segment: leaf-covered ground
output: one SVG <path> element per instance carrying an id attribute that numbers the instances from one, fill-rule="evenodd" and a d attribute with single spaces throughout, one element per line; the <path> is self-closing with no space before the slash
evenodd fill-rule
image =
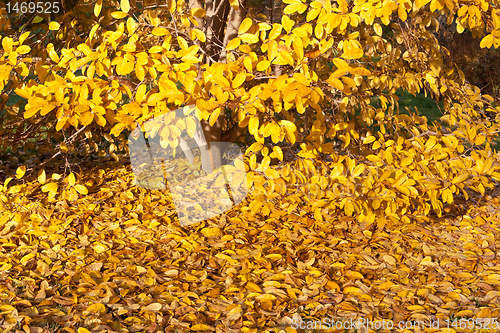
<path id="1" fill-rule="evenodd" d="M 500 317 L 499 210 L 495 192 L 470 207 L 459 202 L 445 208 L 446 214 L 429 222 L 381 226 L 372 234 L 350 218 L 332 217 L 329 222 L 317 223 L 311 213 L 282 201 L 275 217 L 264 219 L 252 213 L 244 202 L 224 215 L 194 225 L 180 227 L 170 198 L 161 191 L 142 189 L 134 186 L 130 167 L 118 167 L 111 163 L 87 174 L 85 181 L 89 193 L 72 202 L 66 200 L 42 201 L 34 194 L 21 204 L 0 212 L 0 327 L 2 332 L 178 332 L 201 331 L 230 332 L 305 332 L 291 327 L 295 320 L 312 321 L 327 317 L 340 319 L 363 318 L 373 321 L 407 322 L 412 320 L 431 322 L 441 318 L 441 327 L 432 329 L 389 330 L 396 332 L 427 332 L 480 331 L 457 323 L 448 330 L 445 320 Z"/>

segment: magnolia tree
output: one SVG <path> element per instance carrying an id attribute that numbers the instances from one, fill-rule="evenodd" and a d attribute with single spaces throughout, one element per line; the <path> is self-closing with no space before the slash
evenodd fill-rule
<path id="1" fill-rule="evenodd" d="M 458 32 L 469 30 L 481 41 L 481 47 L 497 47 L 500 43 L 500 11 L 496 2 L 440 0 L 375 1 L 285 0 L 279 11 L 275 7 L 268 17 L 252 14 L 244 0 L 142 2 L 100 1 L 74 5 L 75 18 L 53 15 L 39 22 L 46 34 L 36 60 L 25 42 L 30 35 L 28 31 L 15 38 L 7 35 L 1 39 L 0 82 L 6 102 L 11 91 L 27 101 L 22 107 L 7 106 L 7 120 L 22 116 L 27 127 L 37 129 L 42 123 L 50 135 L 69 140 L 84 134 L 88 150 L 99 149 L 96 138 L 103 137 L 110 142 L 109 153 L 127 148 L 128 133 L 138 128 L 148 137 L 156 137 L 161 148 L 177 149 L 179 144 L 188 159 L 195 158 L 181 133 L 185 132 L 201 146 L 207 145 L 201 161 L 204 171 L 211 172 L 222 166 L 221 142 L 236 142 L 240 137 L 251 136 L 254 142 L 245 150 L 247 184 L 253 189 L 249 210 L 263 215 L 280 216 L 294 212 L 313 214 L 317 223 L 333 220 L 338 213 L 353 217 L 364 226 L 382 225 L 392 220 L 425 219 L 431 211 L 441 216 L 444 206 L 460 196 L 467 199 L 476 193 L 482 195 L 500 178 L 496 152 L 490 147 L 499 130 L 492 98 L 466 82 L 462 71 L 453 64 L 442 62 L 447 50 L 440 46 L 434 34 L 440 27 L 440 21 L 455 25 Z M 399 110 L 397 90 L 424 94 L 444 103 L 443 117 L 433 124 L 413 110 Z M 286 151 L 297 152 L 297 159 L 278 168 L 274 162 L 281 161 Z M 69 142 L 60 142 L 59 149 L 68 152 Z M 180 116 L 176 110 L 186 106 L 190 109 Z M 3 24 L 8 27 L 9 21 L 4 8 Z M 71 24 L 61 25 L 57 18 L 68 20 Z M 49 192 L 54 196 L 58 189 L 54 185 Z M 164 117 L 158 122 L 147 122 L 159 116 Z M 281 205 L 283 196 L 288 196 L 287 202 Z M 289 184 L 304 184 L 300 189 Z"/>

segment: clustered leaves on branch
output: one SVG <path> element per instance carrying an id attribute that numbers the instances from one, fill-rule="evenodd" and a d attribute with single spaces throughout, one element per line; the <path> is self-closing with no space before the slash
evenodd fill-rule
<path id="1" fill-rule="evenodd" d="M 480 199 L 494 189 L 500 179 L 498 156 L 492 146 L 498 134 L 497 107 L 492 106 L 493 98 L 467 82 L 462 71 L 455 64 L 442 61 L 446 52 L 432 33 L 439 27 L 439 15 L 456 22 L 458 33 L 468 29 L 481 38 L 481 48 L 500 46 L 500 10 L 497 3 L 447 0 L 318 1 L 286 0 L 280 22 L 263 22 L 238 14 L 241 21 L 236 30 L 224 26 L 224 18 L 246 7 L 241 1 L 198 3 L 179 1 L 131 3 L 125 0 L 92 3 L 93 12 L 82 21 L 88 34 L 83 39 L 67 40 L 68 36 L 76 36 L 68 26 L 50 21 L 45 28 L 58 38 L 44 41 L 41 61 L 33 62 L 30 52 L 37 49 L 24 44 L 30 32 L 1 38 L 0 85 L 6 113 L 0 114 L 9 124 L 0 130 L 6 133 L 17 124 L 26 124 L 28 130 L 38 129 L 42 123 L 50 139 L 62 132 L 67 141 L 84 134 L 87 151 L 100 149 L 96 142 L 102 138 L 109 142 L 109 155 L 117 159 L 116 150 L 127 150 L 126 134 L 156 116 L 167 114 L 160 126 L 143 130 L 159 134 L 161 146 L 176 148 L 183 129 L 193 137 L 195 122 L 177 117 L 174 109 L 193 105 L 191 117 L 198 117 L 211 140 L 249 135 L 254 141 L 246 150 L 247 179 L 251 192 L 244 206 L 238 207 L 245 217 L 234 223 L 260 223 L 298 218 L 308 226 L 330 231 L 340 220 L 355 224 L 356 243 L 361 248 L 373 240 L 387 239 L 384 228 L 425 222 L 444 215 L 449 204 Z M 35 184 L 3 184 L 0 195 L 0 208 L 18 214 L 28 195 L 43 203 L 65 206 L 83 199 L 94 182 L 70 173 L 49 178 L 40 170 Z M 444 104 L 444 116 L 431 125 L 423 115 L 399 109 L 397 90 L 422 92 Z M 286 308 L 281 299 L 298 299 L 298 287 L 285 294 L 266 279 L 261 280 L 276 293 L 267 293 L 243 280 L 256 294 L 259 310 L 250 302 L 242 302 L 246 310 L 273 313 L 273 306 Z M 309 286 L 322 275 L 322 288 L 341 289 L 322 265 L 304 279 Z M 283 255 L 272 252 L 254 257 L 268 271 Z M 183 248 L 173 258 L 180 258 L 183 252 L 205 247 L 173 236 L 166 243 L 179 241 Z M 274 165 L 291 146 L 300 147 L 296 161 Z M 127 207 L 127 211 L 143 209 L 153 201 L 147 191 L 123 194 L 131 199 L 137 195 L 150 203 Z M 346 282 L 344 293 L 367 294 L 368 287 L 354 287 Z M 14 92 L 27 103 L 9 107 L 5 104 Z M 239 320 L 242 306 L 231 303 L 232 319 Z M 113 245 L 100 241 L 96 254 L 106 253 Z M 300 260 L 300 270 L 313 264 L 310 254 Z M 220 253 L 218 263 L 211 266 L 233 262 L 229 255 Z M 393 257 L 367 261 L 375 265 L 383 260 L 390 265 L 397 264 Z M 108 207 L 110 218 L 123 218 L 123 212 Z M 135 268 L 149 277 L 145 283 L 153 283 L 154 271 Z M 236 273 L 227 270 L 226 284 L 231 288 Z M 148 227 L 155 228 L 161 223 L 148 217 Z M 466 302 L 459 295 L 449 293 L 449 299 Z M 220 235 L 218 229 L 209 229 L 201 234 Z M 100 304 L 86 312 L 105 312 Z M 421 265 L 436 267 L 429 258 Z M 67 142 L 61 142 L 58 149 L 69 149 Z M 168 206 L 163 194 L 156 197 Z M 7 137 L 0 144 L 13 144 Z M 350 273 L 353 281 L 361 274 Z M 108 194 L 101 193 L 98 198 L 109 198 Z M 22 225 L 17 214 L 15 226 Z M 231 255 L 238 254 L 233 243 Z M 19 169 L 19 180 L 26 170 Z M 88 221 L 81 229 L 88 232 Z M 165 309 L 154 304 L 150 309 Z"/>

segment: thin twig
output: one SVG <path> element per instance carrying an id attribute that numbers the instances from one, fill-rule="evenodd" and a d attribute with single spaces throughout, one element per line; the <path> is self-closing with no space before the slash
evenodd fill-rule
<path id="1" fill-rule="evenodd" d="M 67 139 L 68 141 L 68 143 L 72 143 L 73 142 L 75 137 L 85 129 L 86 127 L 84 126 L 75 133 L 72 135 Z"/>

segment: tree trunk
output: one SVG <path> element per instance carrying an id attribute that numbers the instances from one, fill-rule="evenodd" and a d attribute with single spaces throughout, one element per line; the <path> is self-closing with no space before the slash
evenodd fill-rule
<path id="1" fill-rule="evenodd" d="M 246 14 L 246 0 L 239 0 L 239 7 L 237 11 L 229 5 L 229 0 L 206 0 L 205 5 L 206 15 L 204 19 L 197 17 L 198 28 L 204 32 L 206 36 L 206 42 L 198 44 L 204 52 L 204 56 L 203 63 L 210 64 L 217 62 L 227 62 L 227 54 L 225 48 L 228 43 L 238 35 L 238 29 Z M 222 160 L 223 150 L 220 143 L 223 135 L 222 130 L 225 120 L 222 113 L 212 127 L 208 121 L 200 121 L 202 131 L 204 138 L 198 137 L 197 143 L 200 149 L 202 164 L 202 168 L 205 172 L 209 173 L 218 168 L 222 165 Z M 199 0 L 189 0 L 190 8 L 203 8 Z M 231 139 L 233 139 L 235 134 L 239 133 L 238 129 L 231 129 L 232 134 Z M 198 79 L 201 79 L 201 75 L 202 71 L 200 69 Z"/>
<path id="2" fill-rule="evenodd" d="M 246 13 L 246 0 L 239 0 L 239 9 L 237 10 L 231 8 L 228 19 L 226 31 L 224 39 L 224 44 L 223 42 L 224 47 L 222 50 L 220 61 L 223 62 L 227 62 L 227 53 L 225 47 L 231 40 L 238 36 L 239 27 L 241 23 L 245 17 Z"/>
<path id="3" fill-rule="evenodd" d="M 220 145 L 222 134 L 222 124 L 223 118 L 220 116 L 213 126 L 210 126 L 208 121 L 200 121 L 205 140 L 205 145 L 199 146 L 201 154 L 202 168 L 205 172 L 210 173 L 222 165 L 222 153 Z"/>

